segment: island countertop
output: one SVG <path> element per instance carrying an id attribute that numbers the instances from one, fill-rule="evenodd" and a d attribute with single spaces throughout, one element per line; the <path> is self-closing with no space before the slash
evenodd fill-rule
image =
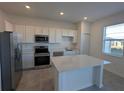
<path id="1" fill-rule="evenodd" d="M 58 72 L 62 72 L 75 69 L 83 68 L 96 66 L 104 64 L 104 60 L 103 60 L 96 58 L 95 58 L 91 56 L 83 55 L 75 55 L 71 56 L 67 56 L 53 57 L 51 59 L 54 65 L 58 71 Z"/>

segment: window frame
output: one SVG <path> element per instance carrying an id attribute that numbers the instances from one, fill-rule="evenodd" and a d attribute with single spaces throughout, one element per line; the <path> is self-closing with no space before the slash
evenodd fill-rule
<path id="1" fill-rule="evenodd" d="M 121 55 L 116 55 L 109 53 L 107 53 L 103 50 L 105 50 L 105 41 L 110 41 L 111 42 L 113 40 L 105 39 L 106 33 L 106 27 L 111 26 L 122 24 L 124 24 L 124 23 L 118 23 L 120 24 L 116 24 L 104 26 L 102 36 L 102 53 L 109 56 L 118 57 L 124 57 L 124 39 L 119 39 L 122 40 L 123 44 L 123 54 Z M 119 40 L 118 38 L 117 40 Z"/>

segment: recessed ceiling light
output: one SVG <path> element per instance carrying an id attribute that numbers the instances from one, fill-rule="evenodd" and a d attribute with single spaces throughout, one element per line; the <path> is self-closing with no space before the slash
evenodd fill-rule
<path id="1" fill-rule="evenodd" d="M 24 6 L 28 9 L 30 9 L 30 6 L 26 5 Z"/>
<path id="2" fill-rule="evenodd" d="M 84 16 L 84 20 L 87 20 L 89 18 L 85 17 Z"/>
<path id="3" fill-rule="evenodd" d="M 60 12 L 60 15 L 64 15 L 64 13 L 62 12 Z"/>

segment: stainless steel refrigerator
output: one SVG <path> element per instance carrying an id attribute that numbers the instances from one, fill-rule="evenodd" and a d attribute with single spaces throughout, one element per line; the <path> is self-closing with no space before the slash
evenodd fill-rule
<path id="1" fill-rule="evenodd" d="M 14 90 L 15 90 L 21 78 L 22 74 L 22 63 L 21 48 L 21 43 L 18 37 L 17 33 L 13 32 L 0 32 L 0 65 L 1 69 L 0 67 L 1 73 L 1 88 L 3 91 Z"/>

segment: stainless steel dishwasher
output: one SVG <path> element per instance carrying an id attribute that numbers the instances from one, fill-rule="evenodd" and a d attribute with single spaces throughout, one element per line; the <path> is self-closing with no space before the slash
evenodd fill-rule
<path id="1" fill-rule="evenodd" d="M 54 51 L 53 54 L 53 56 L 63 56 L 64 54 L 64 52 L 62 51 Z"/>

